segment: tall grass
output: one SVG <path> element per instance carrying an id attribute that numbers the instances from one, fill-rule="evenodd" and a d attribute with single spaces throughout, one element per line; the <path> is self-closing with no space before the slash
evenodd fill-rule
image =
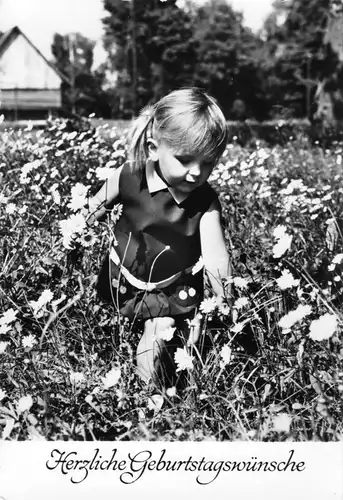
<path id="1" fill-rule="evenodd" d="M 0 299 L 0 424 L 3 439 L 19 439 L 216 440 L 264 440 L 330 441 L 342 439 L 343 348 L 342 343 L 342 242 L 339 219 L 342 202 L 342 147 L 338 144 L 327 150 L 312 147 L 301 137 L 285 146 L 269 148 L 260 143 L 248 150 L 231 143 L 210 180 L 220 195 L 227 243 L 233 266 L 233 306 L 230 311 L 224 304 L 206 301 L 203 306 L 204 327 L 200 343 L 188 352 L 193 358 L 192 369 L 178 371 L 179 377 L 188 380 L 182 388 L 166 387 L 163 406 L 158 412 L 151 399 L 151 389 L 142 385 L 135 372 L 135 352 L 141 329 L 139 322 L 132 324 L 117 315 L 115 307 L 106 307 L 97 299 L 94 287 L 96 276 L 108 247 L 112 229 L 107 223 L 99 225 L 80 251 L 64 249 L 59 221 L 70 218 L 71 189 L 77 182 L 89 186 L 91 193 L 99 188 L 104 171 L 97 168 L 116 168 L 126 159 L 126 141 L 122 132 L 114 128 L 104 135 L 100 127 L 69 131 L 65 122 L 59 120 L 43 131 L 6 130 L 0 136 L 0 222 L 1 244 Z M 285 269 L 289 271 L 283 284 L 279 279 Z M 275 244 L 285 241 L 285 248 L 277 251 Z"/>

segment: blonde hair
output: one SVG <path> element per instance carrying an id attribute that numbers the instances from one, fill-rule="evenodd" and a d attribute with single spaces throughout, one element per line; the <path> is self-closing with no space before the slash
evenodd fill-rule
<path id="1" fill-rule="evenodd" d="M 148 158 L 148 147 L 147 142 L 151 137 L 159 143 L 163 142 L 175 150 L 182 150 L 188 154 L 202 154 L 207 156 L 215 165 L 225 150 L 227 139 L 227 126 L 225 118 L 215 99 L 200 89 L 192 87 L 173 91 L 161 99 L 154 105 L 145 107 L 135 121 L 131 131 L 129 155 L 133 165 L 133 170 L 143 170 Z"/>

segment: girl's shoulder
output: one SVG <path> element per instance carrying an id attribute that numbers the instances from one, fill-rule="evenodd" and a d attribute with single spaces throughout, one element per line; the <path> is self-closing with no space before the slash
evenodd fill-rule
<path id="1" fill-rule="evenodd" d="M 135 193 L 140 192 L 142 185 L 142 172 L 136 168 L 135 162 L 130 161 L 128 160 L 120 167 L 121 169 L 119 180 L 119 187 L 121 195 L 126 194 L 131 197 Z"/>
<path id="2" fill-rule="evenodd" d="M 126 160 L 123 164 L 120 168 L 121 168 L 120 177 L 123 179 L 127 180 L 131 180 L 133 181 L 137 179 L 141 179 L 141 173 L 137 168 L 136 163 L 130 160 Z"/>

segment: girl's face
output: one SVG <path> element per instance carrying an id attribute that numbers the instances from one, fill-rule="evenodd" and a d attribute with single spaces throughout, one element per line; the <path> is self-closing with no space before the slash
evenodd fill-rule
<path id="1" fill-rule="evenodd" d="M 183 193 L 189 193 L 204 183 L 210 175 L 215 165 L 213 160 L 203 155 L 194 154 L 181 150 L 176 150 L 162 142 L 162 143 L 156 146 L 152 155 L 152 159 L 159 162 L 160 173 L 168 185 Z"/>

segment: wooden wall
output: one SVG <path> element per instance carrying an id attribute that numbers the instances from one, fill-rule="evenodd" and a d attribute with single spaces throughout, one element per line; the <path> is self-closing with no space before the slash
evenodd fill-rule
<path id="1" fill-rule="evenodd" d="M 18 109 L 37 109 L 35 110 L 44 109 L 55 109 L 61 107 L 61 93 L 60 88 L 56 89 L 29 89 L 25 90 L 21 89 L 4 89 L 0 91 L 0 113 L 2 108 L 3 110 L 10 109 L 14 110 Z"/>

